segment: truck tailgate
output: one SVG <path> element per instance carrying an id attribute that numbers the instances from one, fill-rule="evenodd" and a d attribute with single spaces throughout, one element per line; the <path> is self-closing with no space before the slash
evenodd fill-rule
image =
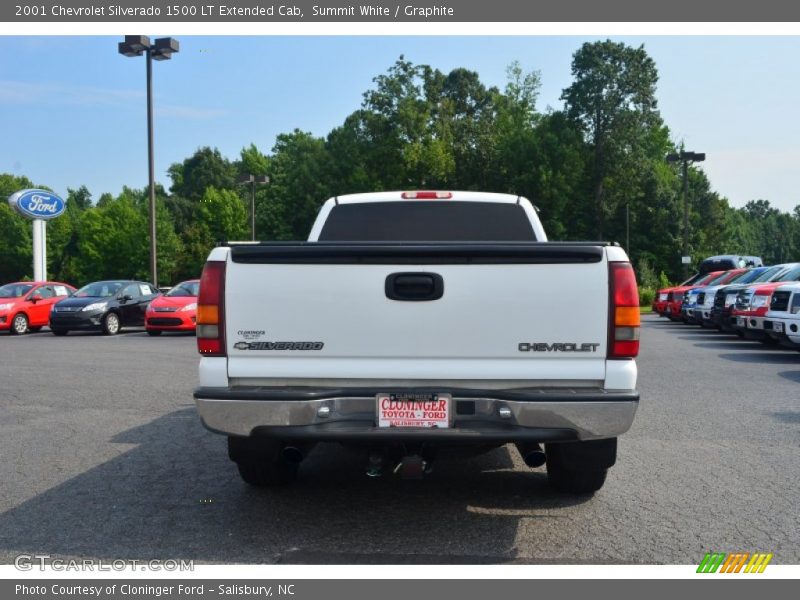
<path id="1" fill-rule="evenodd" d="M 232 246 L 226 268 L 225 320 L 229 378 L 243 385 L 302 385 L 309 380 L 338 382 L 387 381 L 414 384 L 425 382 L 479 382 L 483 388 L 493 381 L 497 387 L 578 385 L 597 386 L 604 380 L 608 322 L 608 264 L 603 244 L 521 243 L 499 244 L 351 244 L 318 242 Z M 430 282 L 442 290 L 424 288 Z"/>

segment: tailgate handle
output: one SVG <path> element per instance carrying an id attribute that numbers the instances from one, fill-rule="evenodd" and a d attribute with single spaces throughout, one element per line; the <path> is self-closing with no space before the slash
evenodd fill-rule
<path id="1" fill-rule="evenodd" d="M 389 299 L 401 301 L 431 301 L 443 297 L 444 285 L 442 276 L 436 273 L 418 272 L 402 272 L 390 274 L 386 279 L 385 286 L 385 294 Z"/>

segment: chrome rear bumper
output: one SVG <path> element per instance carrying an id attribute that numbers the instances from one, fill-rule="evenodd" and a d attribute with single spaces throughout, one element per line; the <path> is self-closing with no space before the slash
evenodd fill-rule
<path id="1" fill-rule="evenodd" d="M 200 388 L 194 393 L 198 411 L 205 426 L 214 432 L 237 436 L 262 435 L 287 439 L 342 440 L 363 440 L 400 439 L 492 442 L 583 440 L 616 437 L 630 429 L 638 404 L 638 391 L 577 390 L 488 392 L 484 396 L 475 390 L 438 390 L 452 395 L 454 418 L 450 429 L 376 428 L 376 402 L 373 390 L 350 390 L 345 394 L 337 393 L 345 390 L 304 390 L 292 395 L 292 390 L 255 388 Z"/>

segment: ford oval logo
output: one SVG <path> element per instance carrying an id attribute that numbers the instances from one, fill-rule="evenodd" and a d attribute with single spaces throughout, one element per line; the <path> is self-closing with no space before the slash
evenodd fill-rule
<path id="1" fill-rule="evenodd" d="M 26 217 L 33 219 L 41 219 L 48 220 L 59 216 L 63 214 L 66 208 L 66 202 L 56 194 L 45 190 L 36 189 L 20 190 L 8 197 L 8 201 L 11 206 L 21 214 Z"/>

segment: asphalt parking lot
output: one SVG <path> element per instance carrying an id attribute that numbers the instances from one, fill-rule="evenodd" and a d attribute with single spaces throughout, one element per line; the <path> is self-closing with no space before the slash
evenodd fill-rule
<path id="1" fill-rule="evenodd" d="M 195 384 L 197 359 L 194 337 L 166 335 L 153 339 L 141 331 L 110 337 L 82 333 L 59 339 L 45 332 L 19 337 L 0 335 L 0 562 L 9 563 L 20 553 L 107 559 L 193 559 L 198 562 L 243 563 L 698 563 L 706 551 L 772 551 L 775 563 L 800 563 L 800 531 L 797 508 L 800 489 L 800 354 L 646 316 L 642 327 L 642 351 L 639 359 L 641 403 L 633 429 L 620 439 L 619 459 L 603 489 L 593 497 L 569 497 L 550 491 L 543 469 L 529 470 L 511 446 L 468 461 L 439 461 L 433 474 L 423 481 L 365 477 L 362 459 L 335 445 L 318 445 L 302 466 L 299 481 L 292 488 L 264 491 L 247 488 L 227 458 L 224 439 L 202 429 L 190 393 Z"/>

